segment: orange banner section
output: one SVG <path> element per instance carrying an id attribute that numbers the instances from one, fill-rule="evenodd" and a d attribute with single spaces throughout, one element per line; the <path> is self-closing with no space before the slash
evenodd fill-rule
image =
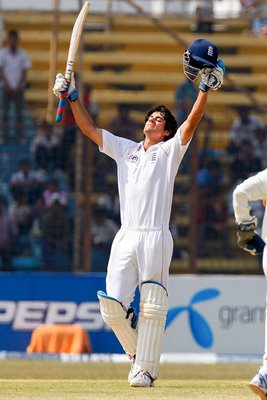
<path id="1" fill-rule="evenodd" d="M 62 325 L 51 325 L 41 324 L 40 326 L 33 330 L 30 343 L 26 350 L 29 353 L 35 352 L 50 353 L 67 353 L 74 354 L 87 353 L 91 352 L 91 346 L 89 338 L 85 330 L 79 325 L 70 324 Z"/>

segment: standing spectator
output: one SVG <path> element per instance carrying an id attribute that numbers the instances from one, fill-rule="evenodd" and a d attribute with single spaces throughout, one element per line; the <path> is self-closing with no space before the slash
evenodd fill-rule
<path id="1" fill-rule="evenodd" d="M 0 268 L 4 271 L 10 270 L 12 257 L 15 253 L 16 246 L 16 240 L 18 236 L 18 228 L 16 223 L 14 219 L 8 213 L 6 205 L 6 201 L 4 197 L 0 197 L 0 254 L 1 266 Z"/>
<path id="2" fill-rule="evenodd" d="M 15 30 L 10 30 L 8 33 L 8 45 L 0 50 L 0 78 L 3 84 L 2 103 L 3 119 L 2 123 L 4 140 L 7 140 L 8 121 L 11 102 L 15 107 L 15 123 L 16 139 L 19 140 L 23 127 L 23 120 L 22 116 L 24 105 L 24 93 L 26 85 L 28 68 L 31 68 L 31 62 L 27 53 L 23 49 L 19 47 L 19 33 Z"/>
<path id="3" fill-rule="evenodd" d="M 213 11 L 213 0 L 197 0 L 196 5 L 195 13 L 197 22 L 196 23 L 196 32 L 203 33 L 213 33 L 213 22 L 214 18 Z"/>
<path id="4" fill-rule="evenodd" d="M 11 192 L 16 201 L 18 197 L 21 193 L 28 195 L 29 203 L 32 204 L 42 195 L 43 187 L 45 180 L 44 176 L 40 173 L 36 171 L 31 168 L 30 163 L 28 159 L 23 159 L 19 162 L 18 169 L 11 176 L 9 184 Z"/>
<path id="5" fill-rule="evenodd" d="M 135 141 L 137 140 L 138 123 L 130 116 L 130 109 L 128 104 L 120 103 L 122 104 L 118 104 L 117 113 L 117 115 L 112 119 L 108 125 L 107 129 L 117 135 L 121 135 L 127 139 L 129 139 Z"/>

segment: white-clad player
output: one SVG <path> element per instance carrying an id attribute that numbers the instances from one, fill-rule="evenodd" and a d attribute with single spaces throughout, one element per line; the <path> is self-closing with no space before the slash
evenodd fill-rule
<path id="1" fill-rule="evenodd" d="M 266 206 L 263 219 L 261 235 L 256 232 L 257 224 L 257 218 L 252 214 L 251 210 L 250 201 L 263 200 L 265 204 L 267 197 L 267 168 L 257 174 L 245 180 L 237 186 L 233 193 L 233 205 L 235 218 L 237 226 L 237 237 L 239 246 L 253 255 L 261 255 L 263 252 L 262 265 L 265 276 L 267 279 L 267 246 L 264 245 L 267 241 L 267 211 Z M 250 386 L 253 392 L 257 394 L 262 399 L 267 399 L 267 319 L 265 316 L 265 344 L 263 360 L 263 364 L 251 381 Z"/>
<path id="2" fill-rule="evenodd" d="M 114 239 L 107 268 L 106 293 L 98 291 L 101 313 L 104 320 L 113 330 L 125 351 L 133 361 L 128 379 L 131 386 L 139 386 L 150 387 L 157 378 L 167 311 L 167 291 L 169 270 L 173 249 L 173 242 L 169 229 L 174 183 L 178 168 L 204 112 L 207 100 L 207 93 L 210 88 L 215 90 L 222 85 L 224 69 L 223 61 L 217 61 L 218 49 L 214 43 L 203 39 L 198 39 L 192 43 L 184 53 L 184 72 L 191 80 L 195 80 L 200 73 L 201 78 L 200 89 L 197 99 L 185 122 L 177 130 L 177 123 L 171 112 L 164 106 L 156 106 L 147 113 L 143 132 L 144 140 L 139 143 L 117 136 L 96 126 L 94 122 L 81 103 L 73 80 L 68 89 L 68 96 L 75 119 L 82 132 L 98 145 L 101 152 L 116 160 L 121 219 L 121 227 Z M 62 74 L 57 74 L 53 92 L 59 96 L 68 86 Z M 140 309 L 138 321 L 131 306 L 137 286 L 140 290 Z"/>

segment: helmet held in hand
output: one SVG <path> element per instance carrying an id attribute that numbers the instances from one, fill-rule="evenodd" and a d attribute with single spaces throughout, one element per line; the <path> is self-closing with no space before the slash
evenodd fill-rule
<path id="1" fill-rule="evenodd" d="M 204 39 L 197 39 L 191 43 L 185 51 L 183 57 L 183 65 L 184 73 L 187 78 L 192 81 L 196 80 L 198 76 L 200 71 L 204 68 L 213 68 L 216 66 L 218 57 L 218 47 L 212 42 L 208 40 Z"/>

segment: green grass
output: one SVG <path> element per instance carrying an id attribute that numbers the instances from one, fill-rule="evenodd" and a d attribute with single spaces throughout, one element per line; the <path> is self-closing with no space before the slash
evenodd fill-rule
<path id="1" fill-rule="evenodd" d="M 257 370 L 257 366 L 252 364 L 223 364 L 213 365 L 161 364 L 160 376 L 154 388 L 130 388 L 127 379 L 129 364 L 89 363 L 65 363 L 53 360 L 0 360 L 0 400 L 7 400 L 98 400 L 125 400 L 130 399 L 141 400 L 156 399 L 167 400 L 188 400 L 192 399 L 203 400 L 235 400 L 258 399 L 248 388 L 248 383 Z"/>

